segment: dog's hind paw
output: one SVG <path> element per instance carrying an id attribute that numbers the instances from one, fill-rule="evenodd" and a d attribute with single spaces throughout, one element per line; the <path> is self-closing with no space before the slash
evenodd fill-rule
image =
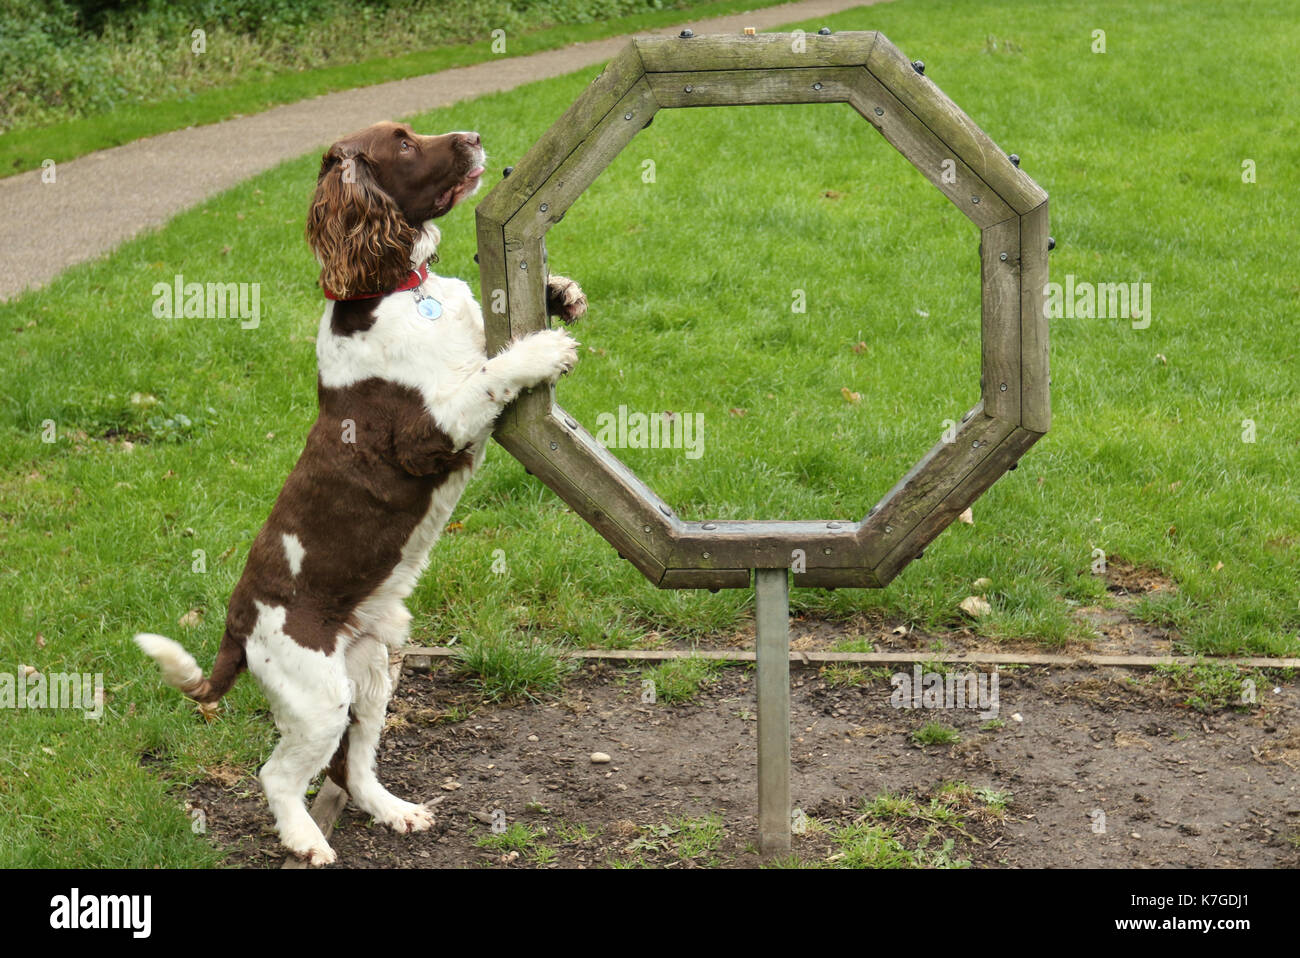
<path id="1" fill-rule="evenodd" d="M 335 851 L 327 844 L 319 843 L 303 848 L 297 849 L 293 848 L 289 849 L 292 854 L 314 867 L 324 866 L 333 864 L 338 860 Z"/>
<path id="2" fill-rule="evenodd" d="M 308 856 L 309 863 L 313 866 L 323 866 L 333 864 L 337 861 L 337 856 L 334 850 L 327 845 L 323 848 L 312 849 Z"/>
<path id="3" fill-rule="evenodd" d="M 402 802 L 398 802 L 381 816 L 375 816 L 376 820 L 400 833 L 409 833 L 427 830 L 434 825 L 434 813 L 427 805 Z"/>

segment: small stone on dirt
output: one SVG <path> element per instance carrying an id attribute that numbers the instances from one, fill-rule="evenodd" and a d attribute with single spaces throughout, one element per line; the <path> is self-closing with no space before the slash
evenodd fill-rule
<path id="1" fill-rule="evenodd" d="M 608 754 L 601 752 L 593 752 L 590 757 L 590 761 L 594 764 L 603 764 L 611 762 L 611 758 Z"/>

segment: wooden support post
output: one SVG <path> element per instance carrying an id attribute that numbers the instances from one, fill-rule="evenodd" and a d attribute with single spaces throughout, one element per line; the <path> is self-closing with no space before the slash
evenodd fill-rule
<path id="1" fill-rule="evenodd" d="M 755 569 L 757 672 L 759 813 L 760 852 L 764 855 L 788 854 L 791 843 L 790 755 L 791 751 L 788 624 L 789 610 L 788 569 Z"/>

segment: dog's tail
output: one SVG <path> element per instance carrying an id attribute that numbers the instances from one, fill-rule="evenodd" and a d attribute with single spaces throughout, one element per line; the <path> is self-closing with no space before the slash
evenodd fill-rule
<path id="1" fill-rule="evenodd" d="M 209 705 L 217 701 L 228 692 L 246 665 L 245 649 L 227 630 L 224 634 L 210 678 L 205 678 L 195 659 L 180 644 L 169 638 L 157 634 L 141 633 L 134 637 L 137 645 L 158 663 L 162 670 L 164 681 L 199 703 Z"/>

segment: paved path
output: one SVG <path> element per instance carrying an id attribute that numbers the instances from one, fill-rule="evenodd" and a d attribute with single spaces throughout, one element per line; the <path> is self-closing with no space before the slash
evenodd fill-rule
<path id="1" fill-rule="evenodd" d="M 607 61 L 627 42 L 626 35 L 521 57 L 497 59 L 427 75 L 329 94 L 252 115 L 155 136 L 58 164 L 56 183 L 42 184 L 39 170 L 0 180 L 0 302 L 48 282 L 66 267 L 102 255 L 146 228 L 157 226 L 197 203 L 279 163 L 324 147 L 346 133 L 382 119 L 397 119 Z M 802 0 L 743 14 L 692 22 L 645 33 L 676 35 L 685 25 L 702 33 L 740 32 L 745 26 L 767 29 L 867 5 L 881 0 Z"/>

